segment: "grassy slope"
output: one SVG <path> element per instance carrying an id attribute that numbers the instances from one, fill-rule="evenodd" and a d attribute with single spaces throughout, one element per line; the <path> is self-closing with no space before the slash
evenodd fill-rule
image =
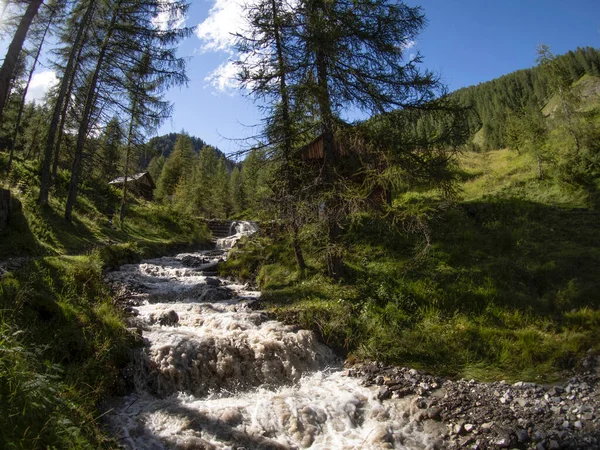
<path id="1" fill-rule="evenodd" d="M 580 110 L 585 111 L 597 107 L 600 101 L 600 77 L 597 77 L 586 74 L 574 83 L 573 82 L 573 87 L 581 99 Z M 542 110 L 542 113 L 546 116 L 552 115 L 560 105 L 559 97 L 556 95 L 549 99 L 549 100 Z"/>
<path id="2" fill-rule="evenodd" d="M 81 188 L 73 221 L 70 225 L 63 219 L 63 215 L 68 180 L 66 172 L 61 173 L 55 191 L 48 206 L 41 208 L 36 204 L 38 192 L 37 168 L 32 162 L 17 162 L 9 177 L 0 182 L 0 187 L 11 188 L 12 196 L 19 200 L 20 205 L 16 204 L 15 213 L 8 228 L 0 232 L 0 261 L 10 257 L 78 254 L 99 246 L 129 243 L 137 243 L 140 247 L 166 244 L 204 242 L 207 238 L 207 231 L 202 225 L 178 214 L 170 208 L 134 198 L 130 199 L 125 222 L 123 227 L 114 227 L 109 224 L 107 210 L 117 211 L 120 203 L 120 191 L 112 186 L 94 183 L 85 183 Z M 0 171 L 4 174 L 3 168 L 6 162 L 6 155 L 0 152 Z"/>
<path id="3" fill-rule="evenodd" d="M 13 218 L 8 228 L 0 232 L 0 262 L 15 257 L 26 257 L 9 263 L 9 272 L 0 277 L 0 448 L 15 449 L 49 448 L 117 448 L 99 427 L 97 403 L 108 396 L 126 388 L 119 372 L 129 360 L 129 351 L 136 343 L 136 338 L 126 330 L 124 320 L 102 279 L 102 273 L 106 268 L 137 260 L 143 255 L 164 252 L 172 246 L 207 242 L 210 233 L 202 223 L 181 217 L 169 209 L 141 201 L 132 201 L 123 229 L 112 228 L 105 213 L 111 206 L 119 204 L 119 192 L 107 185 L 89 184 L 83 185 L 72 225 L 62 219 L 67 174 L 62 173 L 49 205 L 41 210 L 36 204 L 38 178 L 32 163 L 18 161 L 10 176 L 0 183 L 4 187 L 9 187 L 18 200 Z M 6 155 L 0 152 L 0 171 L 6 162 Z"/>
<path id="4" fill-rule="evenodd" d="M 329 344 L 342 350 L 352 358 L 371 359 L 420 367 L 439 373 L 463 377 L 545 380 L 557 379 L 589 349 L 600 349 L 598 300 L 600 295 L 600 236 L 597 232 L 600 213 L 588 208 L 586 194 L 550 181 L 537 181 L 534 161 L 529 156 L 502 150 L 488 153 L 468 153 L 461 157 L 462 199 L 455 207 L 432 215 L 429 252 L 413 257 L 423 242 L 418 236 L 406 236 L 368 215 L 360 216 L 347 231 L 347 262 L 353 271 L 346 285 L 333 284 L 320 274 L 324 269 L 318 255 L 318 230 L 306 231 L 305 246 L 311 270 L 304 280 L 297 280 L 293 256 L 284 242 L 274 243 L 266 237 L 246 245 L 228 264 L 225 272 L 249 278 L 255 272 L 268 306 L 281 319 L 317 330 Z M 431 193 L 413 194 L 404 199 L 410 208 L 425 210 Z"/>

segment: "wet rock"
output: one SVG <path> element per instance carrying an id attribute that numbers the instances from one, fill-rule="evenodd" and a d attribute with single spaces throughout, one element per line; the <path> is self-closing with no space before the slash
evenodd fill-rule
<path id="1" fill-rule="evenodd" d="M 380 400 L 385 400 L 390 398 L 392 394 L 392 391 L 386 386 L 382 386 L 384 387 L 381 387 L 377 395 L 377 398 Z"/>
<path id="2" fill-rule="evenodd" d="M 472 424 L 469 423 L 464 425 L 464 430 L 468 433 L 472 432 L 475 428 L 476 427 Z"/>
<path id="3" fill-rule="evenodd" d="M 223 288 L 210 288 L 205 290 L 198 300 L 202 302 L 209 302 L 209 303 L 222 301 L 227 300 L 232 298 L 232 293 L 229 289 Z"/>
<path id="4" fill-rule="evenodd" d="M 355 367 L 354 376 L 365 376 L 366 385 L 373 385 L 380 376 L 393 393 L 393 399 L 417 394 L 411 405 L 411 411 L 416 420 L 435 419 L 448 426 L 449 434 L 444 436 L 443 448 L 456 449 L 461 447 L 487 449 L 508 448 L 531 449 L 537 448 L 547 450 L 551 448 L 570 449 L 600 449 L 600 418 L 596 411 L 600 409 L 600 373 L 595 368 L 600 366 L 595 362 L 589 362 L 588 366 L 593 368 L 576 374 L 563 385 L 545 387 L 532 382 L 520 382 L 509 384 L 505 382 L 479 383 L 473 380 L 445 380 L 432 377 L 414 369 L 402 368 L 389 368 L 371 364 L 368 374 L 364 367 Z M 416 406 L 416 402 L 421 402 L 428 408 L 424 412 Z"/>
<path id="5" fill-rule="evenodd" d="M 163 326 L 172 326 L 176 325 L 179 321 L 179 317 L 177 313 L 173 310 L 168 310 L 170 311 L 165 312 L 160 315 L 158 319 L 158 323 Z"/>
<path id="6" fill-rule="evenodd" d="M 211 277 L 207 277 L 205 281 L 205 283 L 209 286 L 213 287 L 217 287 L 221 286 L 222 282 L 219 279 Z"/>
<path id="7" fill-rule="evenodd" d="M 434 408 L 429 408 L 427 411 L 427 415 L 429 419 L 435 420 L 439 420 L 441 419 L 441 415 L 442 409 L 438 407 L 432 407 Z"/>
<path id="8" fill-rule="evenodd" d="M 519 443 L 525 443 L 529 441 L 530 439 L 529 435 L 527 431 L 523 429 L 518 429 L 520 430 L 516 430 L 515 435 Z"/>
<path id="9" fill-rule="evenodd" d="M 501 437 L 495 440 L 493 444 L 499 448 L 509 448 L 510 446 L 510 437 L 508 436 L 503 436 L 505 437 Z"/>
<path id="10" fill-rule="evenodd" d="M 187 267 L 198 267 L 209 262 L 210 261 L 206 258 L 197 256 L 189 255 L 184 255 L 180 260 L 182 265 L 183 265 Z"/>
<path id="11" fill-rule="evenodd" d="M 559 443 L 555 440 L 550 440 L 548 444 L 548 450 L 556 450 L 560 449 L 560 447 Z"/>

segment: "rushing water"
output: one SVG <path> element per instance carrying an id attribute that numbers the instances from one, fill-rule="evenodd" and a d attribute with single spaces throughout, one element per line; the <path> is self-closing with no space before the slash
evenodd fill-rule
<path id="1" fill-rule="evenodd" d="M 339 360 L 308 331 L 295 329 L 273 320 L 254 308 L 260 294 L 243 286 L 209 275 L 239 238 L 256 230 L 252 223 L 237 222 L 234 236 L 218 240 L 216 250 L 153 259 L 134 265 L 126 265 L 108 275 L 111 280 L 125 284 L 137 302 L 135 323 L 142 331 L 146 346 L 135 355 L 135 393 L 112 402 L 107 417 L 108 425 L 121 444 L 133 449 L 290 449 L 302 448 L 327 449 L 423 449 L 436 447 L 435 433 L 424 431 L 421 423 L 412 420 L 409 400 L 389 400 L 383 403 L 376 399 L 376 392 L 360 385 L 358 380 L 343 375 Z"/>

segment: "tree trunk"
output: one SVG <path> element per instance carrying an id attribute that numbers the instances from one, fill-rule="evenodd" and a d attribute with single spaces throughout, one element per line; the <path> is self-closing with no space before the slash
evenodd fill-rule
<path id="1" fill-rule="evenodd" d="M 96 65 L 87 90 L 85 104 L 78 131 L 77 140 L 72 168 L 66 205 L 65 206 L 65 219 L 70 222 L 72 219 L 72 210 L 76 201 L 79 178 L 83 156 L 83 149 L 89 128 L 90 119 L 96 96 L 96 88 L 99 76 L 110 41 L 119 12 L 120 3 L 113 10 L 112 18 L 101 46 Z"/>
<path id="2" fill-rule="evenodd" d="M 299 228 L 297 222 L 297 215 L 295 199 L 296 182 L 292 165 L 293 156 L 292 141 L 292 127 L 290 115 L 290 105 L 286 79 L 286 75 L 285 60 L 283 52 L 279 22 L 279 12 L 277 6 L 276 0 L 271 0 L 271 4 L 274 26 L 274 36 L 278 62 L 282 115 L 284 138 L 284 158 L 287 183 L 287 197 L 290 199 L 288 219 L 290 223 L 292 241 L 292 245 L 299 271 L 303 276 L 306 266 L 301 247 L 298 238 Z"/>
<path id="3" fill-rule="evenodd" d="M 72 91 L 74 84 L 74 79 L 72 78 L 68 85 L 67 90 L 60 115 L 60 122 L 57 129 L 57 135 L 55 141 L 52 159 L 52 168 L 50 182 L 51 186 L 53 184 L 53 180 L 56 180 L 57 172 L 60 159 L 60 152 L 62 145 L 63 134 L 69 108 Z M 84 46 L 81 46 L 78 53 L 76 61 L 80 61 L 80 57 Z"/>
<path id="4" fill-rule="evenodd" d="M 344 273 L 344 266 L 339 244 L 341 229 L 339 218 L 342 206 L 340 197 L 336 192 L 334 178 L 336 159 L 333 126 L 334 122 L 328 85 L 327 57 L 323 49 L 318 49 L 316 56 L 319 110 L 321 115 L 323 143 L 323 165 L 322 169 L 324 189 L 330 191 L 329 198 L 325 205 L 325 213 L 328 235 L 328 239 L 326 252 L 328 275 L 335 280 L 342 278 Z"/>
<path id="5" fill-rule="evenodd" d="M 52 12 L 43 34 L 39 45 L 31 68 L 29 73 L 28 80 L 23 93 L 16 122 L 15 128 L 13 134 L 7 168 L 7 172 L 10 172 L 17 140 L 19 133 L 19 129 L 22 117 L 24 111 L 27 92 L 37 65 L 42 48 L 48 31 L 51 25 L 54 14 L 54 12 Z"/>
<path id="6" fill-rule="evenodd" d="M 125 216 L 127 201 L 128 185 L 127 180 L 129 169 L 129 162 L 130 158 L 131 148 L 133 137 L 134 125 L 136 117 L 136 103 L 134 100 L 133 102 L 131 115 L 131 119 L 128 132 L 126 152 L 125 158 L 124 173 L 124 179 L 122 195 L 122 199 L 119 218 L 120 224 L 121 229 L 123 229 L 124 220 Z"/>
<path id="7" fill-rule="evenodd" d="M 2 122 L 2 114 L 9 95 L 10 87 L 10 82 L 13 77 L 22 48 L 30 26 L 37 13 L 39 8 L 43 0 L 31 0 L 18 26 L 12 41 L 10 44 L 2 66 L 0 69 L 0 122 Z"/>
<path id="8" fill-rule="evenodd" d="M 301 249 L 298 237 L 299 231 L 298 225 L 295 221 L 295 217 L 290 218 L 292 222 L 291 224 L 292 246 L 298 267 L 298 268 L 302 278 L 306 270 L 306 264 L 303 255 L 302 249 Z"/>
<path id="9" fill-rule="evenodd" d="M 544 172 L 543 167 L 542 160 L 541 156 L 537 155 L 538 174 L 538 178 L 539 180 L 543 180 L 544 178 Z"/>
<path id="10" fill-rule="evenodd" d="M 51 166 L 57 130 L 63 107 L 63 102 L 70 100 L 66 96 L 69 85 L 72 81 L 76 70 L 76 60 L 85 39 L 84 32 L 92 16 L 95 5 L 95 0 L 90 0 L 77 32 L 61 82 L 58 96 L 54 108 L 47 135 L 40 175 L 40 191 L 38 201 L 39 204 L 47 204 L 51 182 Z"/>

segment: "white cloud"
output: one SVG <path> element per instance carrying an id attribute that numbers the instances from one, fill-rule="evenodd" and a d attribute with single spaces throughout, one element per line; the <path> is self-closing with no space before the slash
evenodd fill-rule
<path id="1" fill-rule="evenodd" d="M 27 94 L 26 101 L 37 101 L 41 100 L 50 89 L 58 84 L 59 80 L 57 77 L 55 72 L 50 70 L 39 72 L 34 74 L 30 83 Z"/>
<path id="2" fill-rule="evenodd" d="M 239 84 L 237 80 L 237 73 L 238 69 L 233 61 L 229 60 L 219 66 L 214 70 L 204 79 L 210 86 L 214 87 L 217 91 L 227 93 L 233 96 L 233 91 L 239 87 Z"/>
<path id="3" fill-rule="evenodd" d="M 414 40 L 408 40 L 402 44 L 402 49 L 405 50 L 409 50 L 416 46 L 417 42 Z"/>
<path id="4" fill-rule="evenodd" d="M 232 54 L 235 41 L 234 33 L 243 33 L 246 24 L 244 12 L 246 3 L 244 0 L 216 0 L 214 6 L 209 10 L 208 17 L 196 27 L 195 32 L 196 36 L 203 42 L 202 50 L 207 51 L 224 51 Z"/>
<path id="5" fill-rule="evenodd" d="M 157 16 L 152 19 L 152 24 L 159 29 L 165 31 L 170 29 L 174 29 L 179 28 L 184 24 L 187 18 L 181 11 L 177 10 L 172 10 L 172 6 L 173 0 L 164 0 L 160 6 L 160 11 Z"/>

